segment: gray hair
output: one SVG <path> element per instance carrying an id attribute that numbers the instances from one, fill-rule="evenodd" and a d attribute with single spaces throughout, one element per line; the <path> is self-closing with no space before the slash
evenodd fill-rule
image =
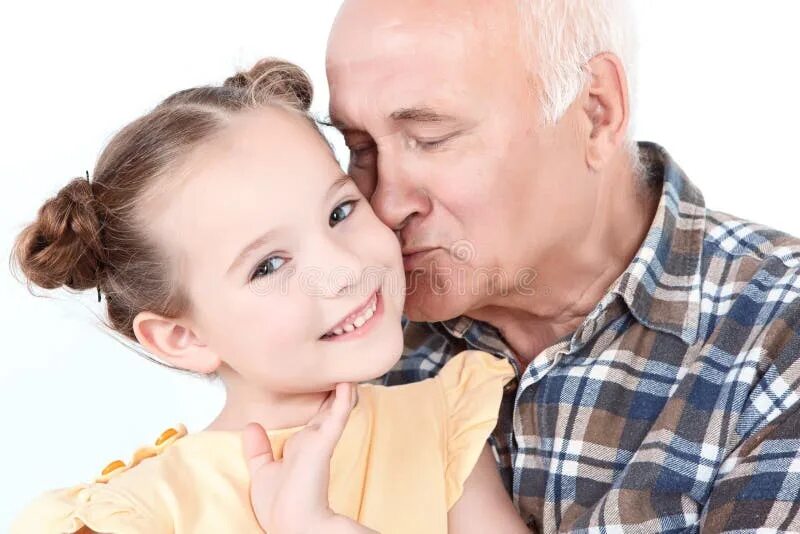
<path id="1" fill-rule="evenodd" d="M 633 99 L 635 94 L 636 36 L 633 21 L 632 7 L 629 0 L 516 0 L 522 26 L 521 34 L 525 52 L 531 60 L 536 59 L 540 67 L 537 75 L 541 84 L 540 99 L 546 124 L 556 124 L 584 88 L 591 74 L 587 67 L 588 62 L 596 55 L 606 52 L 616 55 L 620 60 L 626 73 L 631 101 L 631 114 L 633 115 Z M 637 147 L 630 126 L 626 136 L 626 146 L 633 157 L 634 167 L 638 167 Z"/>

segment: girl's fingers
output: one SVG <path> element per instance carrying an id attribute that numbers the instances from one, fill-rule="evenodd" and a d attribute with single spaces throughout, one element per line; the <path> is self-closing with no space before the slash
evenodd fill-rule
<path id="1" fill-rule="evenodd" d="M 356 385 L 347 383 L 339 383 L 304 429 L 289 438 L 284 446 L 284 458 L 294 455 L 297 449 L 303 450 L 306 443 L 310 443 L 324 456 L 330 456 L 343 432 L 356 399 Z"/>
<path id="2" fill-rule="evenodd" d="M 332 441 L 331 445 L 335 445 L 343 432 L 354 404 L 355 385 L 350 383 L 341 383 L 336 386 L 334 397 L 325 420 L 326 433 L 331 437 Z"/>
<path id="3" fill-rule="evenodd" d="M 346 422 L 348 416 L 354 406 L 355 385 L 351 383 L 341 383 L 336 385 L 335 395 L 331 407 L 331 414 L 341 422 Z"/>
<path id="4" fill-rule="evenodd" d="M 274 461 L 268 436 L 262 426 L 256 423 L 249 423 L 245 428 L 243 432 L 243 444 L 244 454 L 251 476 L 264 466 L 269 464 Z"/>
<path id="5" fill-rule="evenodd" d="M 330 392 L 328 396 L 320 407 L 318 411 L 317 415 L 325 414 L 329 411 L 332 406 L 335 399 L 335 389 Z"/>
<path id="6" fill-rule="evenodd" d="M 337 416 L 348 415 L 350 410 L 338 403 L 344 403 L 349 402 L 351 409 L 354 404 L 353 399 L 356 385 L 347 383 L 339 383 L 336 387 L 328 396 L 312 419 L 309 421 L 308 426 L 313 427 L 318 427 L 325 421 L 331 418 L 331 416 Z"/>

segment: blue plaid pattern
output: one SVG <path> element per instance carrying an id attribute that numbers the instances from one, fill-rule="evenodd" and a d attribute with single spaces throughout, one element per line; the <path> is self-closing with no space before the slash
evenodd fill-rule
<path id="1" fill-rule="evenodd" d="M 518 379 L 507 389 L 493 441 L 504 481 L 528 526 L 540 532 L 800 532 L 800 299 L 800 239 L 706 208 L 702 195 L 661 146 L 642 142 L 639 150 L 653 185 L 663 191 L 650 231 L 633 261 L 576 331 L 536 356 L 527 368 L 520 367 L 498 333 L 492 326 L 463 317 L 442 323 L 405 323 L 406 346 L 403 358 L 385 378 L 387 385 L 418 381 L 435 375 L 449 358 L 465 349 L 481 349 L 513 361 Z"/>

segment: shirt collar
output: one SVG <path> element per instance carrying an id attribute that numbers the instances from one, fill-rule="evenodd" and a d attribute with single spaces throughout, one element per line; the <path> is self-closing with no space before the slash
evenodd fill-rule
<path id="1" fill-rule="evenodd" d="M 697 341 L 700 315 L 702 270 L 701 262 L 705 225 L 705 202 L 700 191 L 689 179 L 663 147 L 653 143 L 639 143 L 640 155 L 653 188 L 661 184 L 662 193 L 652 224 L 641 247 L 627 268 L 610 287 L 607 293 L 573 335 L 570 344 L 570 353 L 583 346 L 608 322 L 618 316 L 609 309 L 621 298 L 635 319 L 646 327 L 678 336 L 689 346 Z M 459 317 L 440 323 L 450 335 L 467 340 L 478 346 L 486 344 L 489 338 L 494 342 L 499 335 L 493 327 L 466 317 Z"/>
<path id="2" fill-rule="evenodd" d="M 629 266 L 611 287 L 610 292 L 622 298 L 637 321 L 652 329 L 674 334 L 690 346 L 696 342 L 699 328 L 702 281 L 702 267 L 701 262 L 706 218 L 705 202 L 702 195 L 664 148 L 652 143 L 639 143 L 640 154 L 650 179 L 662 182 L 662 193 L 654 219 L 642 245 Z"/>

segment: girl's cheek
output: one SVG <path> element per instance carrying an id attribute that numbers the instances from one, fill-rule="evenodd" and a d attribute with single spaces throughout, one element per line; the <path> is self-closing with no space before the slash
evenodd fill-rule
<path id="1" fill-rule="evenodd" d="M 290 293 L 275 295 L 270 301 L 268 308 L 253 325 L 253 329 L 262 331 L 277 343 L 291 345 L 305 342 L 314 323 L 314 310 L 309 296 L 302 293 L 301 287 L 294 286 Z"/>

